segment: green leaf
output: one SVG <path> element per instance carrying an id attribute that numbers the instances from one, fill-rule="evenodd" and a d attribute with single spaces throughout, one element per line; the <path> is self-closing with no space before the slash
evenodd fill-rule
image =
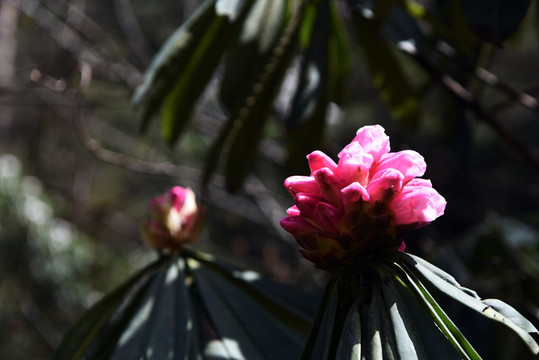
<path id="1" fill-rule="evenodd" d="M 363 337 L 362 330 L 362 320 L 360 307 L 362 306 L 361 302 L 362 299 L 358 297 L 348 311 L 342 330 L 336 355 L 336 359 L 341 359 L 345 360 L 350 359 L 359 359 L 362 352 L 362 341 Z"/>
<path id="2" fill-rule="evenodd" d="M 321 305 L 319 317 L 316 322 L 311 333 L 309 341 L 303 352 L 301 359 L 304 360 L 327 359 L 327 360 L 331 359 L 331 343 L 334 336 L 334 327 L 339 325 L 335 323 L 335 318 L 338 310 L 339 292 L 337 288 L 337 283 L 330 282 L 328 285 L 325 298 Z"/>
<path id="3" fill-rule="evenodd" d="M 184 359 L 188 356 L 189 343 L 192 336 L 190 327 L 191 309 L 187 297 L 187 290 L 186 279 L 184 271 L 185 267 L 185 261 L 181 258 L 177 259 L 173 258 L 164 278 L 163 286 L 159 301 L 156 305 L 156 310 L 153 321 L 151 323 L 151 333 L 146 351 L 146 359 L 164 359 L 172 357 L 176 359 Z"/>
<path id="4" fill-rule="evenodd" d="M 430 270 L 434 265 L 425 265 L 426 261 L 418 257 L 406 254 L 399 255 L 409 264 L 407 268 L 427 285 L 433 287 L 441 292 L 480 314 L 485 317 L 503 324 L 515 332 L 527 345 L 533 354 L 539 354 L 539 344 L 530 333 L 537 334 L 537 329 L 527 321 L 524 321 L 518 312 L 499 300 L 485 302 L 470 294 L 468 289 L 462 288 L 459 284 L 455 285 L 454 282 L 445 280 L 447 276 L 442 277 L 436 274 L 443 274 L 443 271 L 438 269 L 436 273 Z M 489 303 L 494 303 L 496 306 L 512 316 L 508 317 L 497 311 L 495 307 L 490 306 Z M 517 322 L 512 321 L 510 317 L 514 317 Z M 520 326 L 520 324 L 524 325 L 524 328 Z"/>
<path id="5" fill-rule="evenodd" d="M 231 117 L 237 116 L 238 111 L 244 106 L 246 98 L 252 94 L 253 88 L 259 81 L 265 65 L 270 59 L 274 48 L 282 33 L 286 21 L 285 14 L 288 1 L 274 1 L 256 0 L 244 22 L 236 41 L 229 49 L 225 58 L 225 68 L 220 86 L 220 99 Z"/>
<path id="6" fill-rule="evenodd" d="M 399 63 L 395 58 L 395 55 L 387 42 L 381 34 L 378 23 L 367 19 L 356 12 L 353 12 L 353 20 L 358 38 L 358 43 L 361 48 L 362 52 L 372 76 L 374 86 L 378 89 L 381 99 L 389 106 L 394 117 L 410 127 L 416 127 L 418 123 L 420 114 L 420 103 L 411 85 L 401 69 Z"/>
<path id="7" fill-rule="evenodd" d="M 305 337 L 308 335 L 319 301 L 318 297 L 312 295 L 291 287 L 282 285 L 268 279 L 255 272 L 238 268 L 220 261 L 209 255 L 185 249 L 185 255 L 202 263 L 206 267 L 225 279 L 248 295 L 256 302 L 260 304 L 272 315 Z"/>
<path id="8" fill-rule="evenodd" d="M 80 359 L 91 343 L 107 323 L 112 315 L 129 295 L 137 284 L 149 276 L 161 262 L 158 261 L 151 264 L 141 270 L 114 291 L 104 297 L 87 311 L 70 329 L 65 335 L 62 341 L 55 351 L 53 358 L 54 360 L 75 359 Z"/>
<path id="9" fill-rule="evenodd" d="M 245 99 L 245 103 L 234 120 L 234 124 L 227 140 L 231 143 L 226 166 L 226 178 L 227 186 L 232 190 L 238 189 L 241 185 L 255 159 L 257 147 L 266 123 L 272 109 L 273 102 L 280 89 L 281 84 L 287 68 L 296 52 L 298 44 L 298 30 L 305 12 L 305 6 L 300 6 L 289 21 L 278 43 L 273 49 L 272 57 L 265 66 L 258 83 L 254 86 L 252 95 Z"/>
<path id="10" fill-rule="evenodd" d="M 231 42 L 238 30 L 253 1 L 243 1 L 235 5 L 221 0 L 216 4 L 216 0 L 207 0 L 188 21 L 183 24 L 167 41 L 153 60 L 145 75 L 145 81 L 137 90 L 132 100 L 135 105 L 142 104 L 142 129 L 146 128 L 150 118 L 162 103 L 162 136 L 171 144 L 175 143 L 188 121 L 197 100 L 211 78 L 225 50 Z M 216 12 L 217 6 L 223 15 Z M 229 20 L 234 16 L 234 21 Z"/>
<path id="11" fill-rule="evenodd" d="M 248 98 L 253 94 L 254 88 L 260 81 L 265 66 L 269 61 L 272 55 L 272 51 L 282 33 L 285 22 L 285 12 L 287 1 L 274 1 L 256 0 L 245 20 L 235 43 L 230 47 L 225 58 L 225 69 L 220 87 L 220 99 L 229 114 L 227 120 L 209 151 L 204 165 L 203 180 L 203 186 L 207 185 L 218 164 L 222 154 L 228 151 L 231 143 L 230 134 L 236 123 L 241 109 L 245 106 Z"/>
<path id="12" fill-rule="evenodd" d="M 530 4 L 531 0 L 499 0 L 494 2 L 487 0 L 477 0 L 471 1 L 461 0 L 460 2 L 468 24 L 473 31 L 482 39 L 498 46 L 514 32 L 526 14 Z"/>
<path id="13" fill-rule="evenodd" d="M 219 16 L 223 16 L 223 15 L 228 17 L 230 21 L 234 21 L 238 17 L 241 12 L 242 7 L 246 0 L 217 0 L 215 6 L 216 12 Z"/>
<path id="14" fill-rule="evenodd" d="M 154 324 L 159 314 L 160 309 L 159 304 L 162 298 L 162 293 L 166 275 L 168 271 L 159 271 L 151 283 L 138 307 L 137 311 L 132 314 L 128 326 L 123 330 L 122 335 L 118 341 L 115 350 L 110 359 L 133 359 L 144 358 L 148 357 L 147 350 L 150 349 L 149 343 Z"/>
<path id="15" fill-rule="evenodd" d="M 383 342 L 386 341 L 385 336 L 381 329 L 380 318 L 380 313 L 382 310 L 379 300 L 380 293 L 378 288 L 373 290 L 373 299 L 368 309 L 367 325 L 366 327 L 365 336 L 362 346 L 365 350 L 366 356 L 362 356 L 367 359 L 378 360 L 384 360 L 384 353 Z"/>
<path id="16" fill-rule="evenodd" d="M 206 0 L 189 19 L 174 32 L 160 49 L 152 61 L 145 73 L 144 81 L 136 90 L 132 98 L 133 105 L 138 106 L 143 105 L 141 119 L 141 126 L 142 130 L 146 129 L 151 117 L 157 110 L 163 101 L 165 97 L 174 85 L 181 73 L 183 68 L 188 64 L 193 54 L 197 49 L 199 40 L 203 37 L 207 28 L 215 19 L 215 15 L 214 6 L 215 0 Z"/>
<path id="17" fill-rule="evenodd" d="M 391 317 L 392 327 L 395 331 L 396 345 L 400 359 L 411 359 L 416 358 L 421 359 L 454 360 L 462 358 L 452 345 L 448 339 L 413 295 L 411 291 L 400 283 L 391 274 L 391 277 L 382 277 L 382 289 L 385 303 Z"/>
<path id="18" fill-rule="evenodd" d="M 338 8 L 338 4 L 334 2 L 330 2 L 330 26 L 328 44 L 328 68 L 327 83 L 329 100 L 341 106 L 343 102 L 348 96 L 348 87 L 349 75 L 352 68 L 352 62 L 351 57 L 352 51 L 345 28 L 343 23 L 343 19 Z"/>
<path id="19" fill-rule="evenodd" d="M 300 355 L 305 339 L 299 334 L 293 331 L 274 317 L 259 303 L 255 301 L 239 287 L 202 266 L 192 269 L 203 302 L 212 322 L 222 339 L 230 339 L 236 342 L 244 357 L 249 359 L 278 358 L 296 358 Z"/>
<path id="20" fill-rule="evenodd" d="M 330 17 L 329 2 L 322 2 L 316 9 L 316 16 L 311 28 L 311 39 L 304 55 L 299 77 L 299 84 L 292 102 L 290 113 L 286 121 L 288 129 L 288 142 L 287 146 L 288 156 L 285 166 L 287 173 L 292 173 L 305 170 L 305 154 L 310 153 L 321 146 L 325 126 L 326 114 L 326 108 L 329 102 L 329 98 L 327 82 L 330 75 L 328 71 L 328 48 Z"/>
<path id="21" fill-rule="evenodd" d="M 421 49 L 426 39 L 421 29 L 413 17 L 411 17 L 404 7 L 397 5 L 392 8 L 392 9 L 384 25 L 383 33 L 386 38 L 397 44 L 402 44 L 402 42 L 408 42 L 417 49 Z"/>
<path id="22" fill-rule="evenodd" d="M 218 16 L 214 13 L 214 19 L 206 28 L 201 37 L 197 39 L 197 46 L 191 54 L 189 60 L 182 69 L 181 74 L 176 83 L 167 96 L 163 105 L 162 120 L 162 135 L 171 144 L 175 143 L 190 117 L 190 115 L 197 100 L 211 78 L 223 54 L 238 30 L 253 0 L 244 5 L 238 19 L 231 23 L 226 16 Z"/>
<path id="23" fill-rule="evenodd" d="M 407 267 L 402 267 L 402 264 L 394 263 L 392 265 L 398 277 L 407 287 L 415 297 L 417 301 L 421 304 L 454 347 L 464 359 L 480 360 L 481 358 L 456 326 L 439 305 L 417 276 Z M 405 257 L 405 254 L 397 254 L 399 258 Z"/>

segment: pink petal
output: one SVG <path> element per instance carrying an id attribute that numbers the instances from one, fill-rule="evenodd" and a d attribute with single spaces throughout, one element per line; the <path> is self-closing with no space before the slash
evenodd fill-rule
<path id="1" fill-rule="evenodd" d="M 369 201 L 370 197 L 366 189 L 358 182 L 354 182 L 341 190 L 343 205 L 346 207 L 349 203 L 356 202 L 361 200 L 365 201 Z"/>
<path id="2" fill-rule="evenodd" d="M 404 252 L 406 248 L 406 246 L 405 241 L 402 241 L 402 242 L 397 250 L 401 252 Z"/>
<path id="3" fill-rule="evenodd" d="M 299 209 L 301 215 L 308 218 L 314 219 L 314 215 L 315 209 L 317 205 L 321 200 L 319 197 L 311 196 L 304 193 L 300 193 L 295 196 L 294 200 L 298 209 Z"/>
<path id="4" fill-rule="evenodd" d="M 446 204 L 445 199 L 435 190 L 431 187 L 423 186 L 405 186 L 401 192 L 393 201 L 390 205 L 391 209 L 395 212 L 397 224 L 409 224 L 418 223 L 419 227 L 425 225 L 443 214 Z"/>
<path id="5" fill-rule="evenodd" d="M 337 176 L 343 185 L 347 185 L 353 182 L 358 182 L 363 185 L 366 185 L 369 171 L 373 163 L 373 156 L 365 152 L 359 152 L 355 153 L 349 152 L 347 153 L 343 153 L 339 161 L 336 173 Z"/>
<path id="6" fill-rule="evenodd" d="M 188 192 L 192 190 L 184 188 L 183 188 L 179 186 L 174 186 L 174 187 L 170 189 L 168 194 L 171 202 L 171 205 L 178 210 L 183 206 L 183 204 Z"/>
<path id="7" fill-rule="evenodd" d="M 415 177 L 421 177 L 425 172 L 426 168 L 426 164 L 423 157 L 418 153 L 412 150 L 405 150 L 395 153 L 389 153 L 382 156 L 378 165 L 375 171 L 378 172 L 389 168 L 399 170 L 404 176 L 404 182 L 408 182 Z M 376 176 L 374 173 L 373 177 Z"/>
<path id="8" fill-rule="evenodd" d="M 285 188 L 289 191 L 292 196 L 296 195 L 297 193 L 301 193 L 320 194 L 316 180 L 312 177 L 308 176 L 291 176 L 286 179 L 284 183 Z"/>
<path id="9" fill-rule="evenodd" d="M 319 202 L 316 206 L 315 211 L 315 218 L 316 222 L 328 235 L 333 236 L 337 236 L 337 224 L 341 216 L 340 215 L 338 209 L 331 205 L 323 202 Z"/>
<path id="10" fill-rule="evenodd" d="M 287 216 L 280 220 L 280 225 L 288 232 L 297 237 L 305 236 L 310 235 L 316 232 L 319 232 L 319 229 L 304 219 L 300 216 Z"/>
<path id="11" fill-rule="evenodd" d="M 411 186 L 419 186 L 428 187 L 432 187 L 432 185 L 431 181 L 427 179 L 422 179 L 417 178 L 410 180 L 406 185 L 406 187 Z"/>
<path id="12" fill-rule="evenodd" d="M 379 171 L 374 179 L 370 181 L 366 188 L 370 196 L 370 202 L 378 201 L 387 202 L 393 199 L 394 195 L 401 191 L 402 186 L 404 177 L 400 171 L 393 169 L 384 169 L 386 170 Z"/>
<path id="13" fill-rule="evenodd" d="M 356 134 L 355 138 L 352 140 L 359 143 L 363 148 L 366 152 L 372 155 L 375 161 L 378 161 L 382 155 L 388 153 L 390 150 L 389 137 L 385 133 L 385 131 L 383 127 L 379 125 L 374 125 L 370 126 L 365 126 L 359 129 Z"/>
<path id="14" fill-rule="evenodd" d="M 296 205 L 294 205 L 286 210 L 287 214 L 290 216 L 299 216 L 300 214 L 300 212 Z"/>
<path id="15" fill-rule="evenodd" d="M 308 161 L 311 172 L 311 175 L 315 171 L 325 167 L 333 171 L 337 168 L 337 164 L 328 156 L 322 152 L 317 150 L 313 152 L 307 156 Z"/>
<path id="16" fill-rule="evenodd" d="M 333 205 L 338 208 L 342 208 L 342 203 L 340 189 L 338 180 L 332 171 L 327 168 L 321 168 L 323 169 L 316 170 L 313 174 L 319 189 L 322 197 L 329 203 Z"/>

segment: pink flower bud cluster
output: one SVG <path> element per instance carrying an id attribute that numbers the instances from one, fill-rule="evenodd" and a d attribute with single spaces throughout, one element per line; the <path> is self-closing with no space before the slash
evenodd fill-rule
<path id="1" fill-rule="evenodd" d="M 404 250 L 403 234 L 412 228 L 424 226 L 443 214 L 446 204 L 445 199 L 433 188 L 429 180 L 419 179 L 426 171 L 426 163 L 421 155 L 411 150 L 396 152 L 390 152 L 389 138 L 380 125 L 360 127 L 355 137 L 338 155 L 339 159 L 338 164 L 321 151 L 315 151 L 307 156 L 311 172 L 310 176 L 292 176 L 286 179 L 285 187 L 294 197 L 295 205 L 287 210 L 288 216 L 281 220 L 281 226 L 293 235 L 301 246 L 303 255 L 321 268 L 330 268 L 347 261 L 353 261 L 379 250 L 395 249 Z"/>
<path id="2" fill-rule="evenodd" d="M 180 250 L 183 245 L 192 243 L 196 240 L 201 228 L 203 218 L 201 209 L 197 206 L 195 194 L 191 189 L 175 186 L 163 195 L 155 197 L 150 203 L 151 219 L 145 220 L 142 224 L 142 234 L 147 244 L 159 250 L 166 249 L 170 251 Z"/>

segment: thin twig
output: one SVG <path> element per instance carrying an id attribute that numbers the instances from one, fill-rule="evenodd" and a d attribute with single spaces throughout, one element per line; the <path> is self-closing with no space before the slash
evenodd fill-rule
<path id="1" fill-rule="evenodd" d="M 478 79 L 487 85 L 498 89 L 505 93 L 512 101 L 516 101 L 523 106 L 535 111 L 539 110 L 539 101 L 531 95 L 523 91 L 516 89 L 499 79 L 499 77 L 486 69 L 478 66 L 475 68 L 461 64 L 460 65 L 465 67 L 465 69 L 471 73 Z M 447 43 L 442 41 L 438 41 L 435 48 L 436 48 L 437 52 L 441 54 L 451 61 L 457 61 L 456 50 L 454 49 Z"/>
<path id="2" fill-rule="evenodd" d="M 119 59 L 116 61 L 112 61 L 97 51 L 94 45 L 86 45 L 80 33 L 81 31 L 89 29 L 84 27 L 80 24 L 89 24 L 88 21 L 77 23 L 81 30 L 75 29 L 69 24 L 63 22 L 50 10 L 35 1 L 24 0 L 18 3 L 12 0 L 7 0 L 14 4 L 27 16 L 35 20 L 40 27 L 46 30 L 53 39 L 75 59 L 79 62 L 83 61 L 91 64 L 93 69 L 96 70 L 104 77 L 114 81 L 120 79 L 132 87 L 138 85 L 141 81 L 142 77 L 141 73 L 122 56 L 118 55 Z"/>
<path id="3" fill-rule="evenodd" d="M 482 120 L 492 128 L 500 137 L 504 141 L 527 161 L 539 169 L 539 159 L 532 154 L 529 149 L 516 138 L 504 129 L 496 120 L 492 114 L 487 111 L 477 102 L 472 93 L 449 75 L 440 71 L 424 56 L 418 52 L 402 48 L 400 49 L 409 55 L 433 78 L 437 80 L 442 87 L 464 104 L 474 113 L 477 118 Z"/>
<path id="4" fill-rule="evenodd" d="M 144 66 L 147 66 L 150 62 L 155 52 L 145 34 L 142 30 L 138 22 L 132 5 L 131 0 L 114 0 L 114 7 L 117 19 L 121 29 L 129 45 L 135 54 Z"/>

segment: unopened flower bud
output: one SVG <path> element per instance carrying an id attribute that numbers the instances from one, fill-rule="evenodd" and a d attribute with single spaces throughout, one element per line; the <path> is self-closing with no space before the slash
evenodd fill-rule
<path id="1" fill-rule="evenodd" d="M 142 222 L 142 233 L 145 240 L 148 245 L 156 249 L 161 250 L 176 251 L 181 249 L 184 245 L 193 243 L 197 238 L 201 228 L 203 218 L 201 209 L 197 206 L 195 194 L 191 189 L 175 186 L 164 194 L 156 197 L 151 201 L 150 206 L 151 217 Z"/>

